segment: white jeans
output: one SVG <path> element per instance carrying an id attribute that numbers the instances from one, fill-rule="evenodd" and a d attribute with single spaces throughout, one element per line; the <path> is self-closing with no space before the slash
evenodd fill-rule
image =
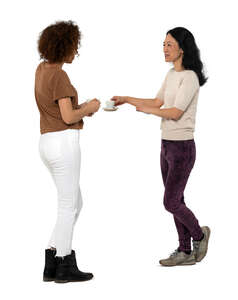
<path id="1" fill-rule="evenodd" d="M 74 226 L 76 222 L 82 206 L 82 198 L 79 184 L 80 172 L 81 155 L 79 142 L 80 134 L 80 130 L 76 129 L 68 129 L 60 131 L 43 133 L 41 134 L 39 142 L 39 151 L 41 159 L 51 173 L 54 182 L 56 186 L 58 197 L 58 207 L 56 224 L 47 247 L 53 247 L 57 249 L 56 256 L 64 256 L 71 253 Z"/>

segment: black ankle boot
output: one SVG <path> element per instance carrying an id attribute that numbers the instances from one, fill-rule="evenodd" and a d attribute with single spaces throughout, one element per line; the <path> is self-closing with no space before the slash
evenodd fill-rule
<path id="1" fill-rule="evenodd" d="M 46 249 L 45 250 L 45 265 L 43 275 L 43 281 L 54 281 L 55 279 L 55 275 L 57 263 L 55 255 L 56 255 L 56 250 Z"/>
<path id="2" fill-rule="evenodd" d="M 85 281 L 89 280 L 93 278 L 93 274 L 92 273 L 88 273 L 82 272 L 78 269 L 74 250 L 72 250 L 70 255 L 64 256 L 63 258 L 61 257 L 56 257 L 57 263 L 57 267 L 55 277 L 55 282 L 58 283 L 74 282 L 79 281 Z"/>

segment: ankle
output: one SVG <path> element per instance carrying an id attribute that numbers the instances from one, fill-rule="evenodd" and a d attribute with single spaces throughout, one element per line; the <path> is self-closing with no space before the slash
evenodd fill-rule
<path id="1" fill-rule="evenodd" d="M 203 240 L 205 235 L 204 236 L 204 232 L 202 236 L 199 240 L 195 240 L 193 241 L 199 242 Z"/>

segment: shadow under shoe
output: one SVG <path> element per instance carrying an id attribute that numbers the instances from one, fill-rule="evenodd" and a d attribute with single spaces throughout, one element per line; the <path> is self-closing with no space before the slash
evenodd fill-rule
<path id="1" fill-rule="evenodd" d="M 46 282 L 50 281 L 54 281 L 55 279 L 55 275 L 56 271 L 57 263 L 55 255 L 56 255 L 56 250 L 46 249 L 45 250 L 45 265 L 43 273 L 43 281 L 47 281 Z"/>
<path id="2" fill-rule="evenodd" d="M 57 267 L 55 277 L 55 282 L 58 283 L 76 282 L 85 281 L 89 280 L 93 278 L 93 274 L 91 273 L 87 273 L 83 272 L 78 269 L 76 259 L 75 252 L 76 251 L 72 250 L 70 255 L 64 256 L 63 258 L 61 257 L 56 257 L 57 263 Z"/>

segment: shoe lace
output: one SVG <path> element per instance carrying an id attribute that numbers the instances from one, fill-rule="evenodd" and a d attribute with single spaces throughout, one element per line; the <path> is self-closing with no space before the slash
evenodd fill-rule
<path id="1" fill-rule="evenodd" d="M 197 249 L 199 248 L 200 242 L 201 241 L 193 241 L 193 245 L 194 249 L 198 250 Z"/>
<path id="2" fill-rule="evenodd" d="M 174 257 L 178 255 L 179 252 L 177 248 L 175 251 L 171 253 L 170 257 Z"/>

